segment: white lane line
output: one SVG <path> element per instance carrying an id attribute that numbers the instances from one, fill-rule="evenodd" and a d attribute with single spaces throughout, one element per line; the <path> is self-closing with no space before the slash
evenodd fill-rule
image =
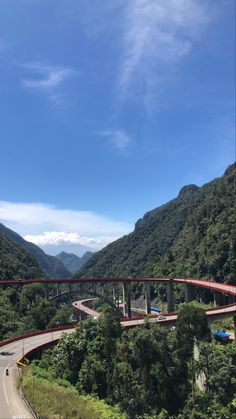
<path id="1" fill-rule="evenodd" d="M 12 361 L 10 361 L 6 367 L 3 373 L 3 386 L 5 397 L 8 405 L 9 407 L 9 400 L 7 396 L 6 388 L 5 384 L 5 380 L 4 380 L 7 368 L 9 367 Z"/>

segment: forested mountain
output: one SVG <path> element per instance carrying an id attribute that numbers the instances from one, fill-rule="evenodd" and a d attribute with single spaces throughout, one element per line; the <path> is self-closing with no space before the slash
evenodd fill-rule
<path id="1" fill-rule="evenodd" d="M 15 242 L 8 237 L 4 234 L 0 232 L 0 279 L 8 279 L 29 278 L 42 276 L 43 273 L 39 265 L 34 257 Z"/>
<path id="2" fill-rule="evenodd" d="M 18 234 L 12 230 L 0 223 L 0 233 L 3 233 L 12 240 L 17 243 L 20 247 L 24 249 L 34 257 L 43 271 L 48 275 L 56 277 L 56 276 L 65 278 L 70 276 L 70 272 L 66 268 L 61 261 L 60 261 L 54 256 L 47 255 L 44 251 L 34 244 L 29 242 L 25 240 Z"/>
<path id="3" fill-rule="evenodd" d="M 77 271 L 82 268 L 83 265 L 92 257 L 94 253 L 89 251 L 85 252 L 82 257 L 80 257 L 72 253 L 68 253 L 63 251 L 56 255 L 56 258 L 61 261 L 68 270 L 72 273 L 76 272 Z"/>
<path id="4" fill-rule="evenodd" d="M 112 243 L 94 255 L 82 268 L 77 275 L 84 276 L 137 275 L 191 276 L 202 278 L 212 278 L 219 281 L 235 283 L 236 279 L 236 236 L 235 219 L 236 163 L 228 168 L 223 176 L 210 182 L 199 188 L 194 185 L 189 185 L 182 188 L 177 198 L 147 213 L 136 223 L 134 232 Z"/>

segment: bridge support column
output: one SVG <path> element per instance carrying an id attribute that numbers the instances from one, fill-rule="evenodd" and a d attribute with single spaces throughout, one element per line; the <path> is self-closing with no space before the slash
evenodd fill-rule
<path id="1" fill-rule="evenodd" d="M 113 300 L 114 304 L 119 306 L 119 294 L 118 287 L 116 283 L 113 283 L 112 286 Z"/>
<path id="2" fill-rule="evenodd" d="M 49 298 L 49 285 L 47 284 L 44 285 L 45 295 L 45 299 L 48 300 Z"/>
<path id="3" fill-rule="evenodd" d="M 115 303 L 118 309 L 119 309 L 120 301 L 120 287 L 118 283 L 116 285 L 116 301 Z"/>
<path id="4" fill-rule="evenodd" d="M 104 284 L 102 283 L 100 283 L 101 295 L 103 298 L 104 296 Z"/>
<path id="5" fill-rule="evenodd" d="M 90 287 L 90 293 L 92 294 L 96 293 L 96 283 L 95 282 L 91 282 Z"/>
<path id="6" fill-rule="evenodd" d="M 166 285 L 167 304 L 167 309 L 168 313 L 170 313 L 174 311 L 174 307 L 173 290 L 173 286 L 172 282 L 168 282 Z"/>
<path id="7" fill-rule="evenodd" d="M 191 284 L 185 284 L 185 302 L 187 303 L 193 300 L 194 298 L 194 293 L 195 295 L 193 287 Z"/>
<path id="8" fill-rule="evenodd" d="M 123 305 L 124 303 L 123 312 L 124 316 L 129 317 L 130 319 L 131 315 L 131 305 L 130 288 L 130 284 L 128 281 L 124 281 L 123 284 Z"/>
<path id="9" fill-rule="evenodd" d="M 149 283 L 145 283 L 145 294 L 146 310 L 146 314 L 150 314 L 151 312 L 151 300 L 150 285 Z"/>
<path id="10" fill-rule="evenodd" d="M 214 295 L 214 307 L 222 305 L 221 304 L 221 294 L 219 292 L 215 291 L 213 295 Z"/>
<path id="11" fill-rule="evenodd" d="M 204 304 L 205 302 L 206 304 L 206 294 L 205 289 L 198 287 L 198 290 L 200 298 L 200 302 Z M 193 298 L 190 299 L 194 299 L 193 292 L 192 295 Z"/>
<path id="12" fill-rule="evenodd" d="M 57 285 L 57 295 L 61 295 L 61 285 L 59 282 Z M 59 302 L 61 302 L 61 296 L 59 299 Z"/>
<path id="13" fill-rule="evenodd" d="M 69 293 L 71 298 L 72 298 L 73 286 L 73 284 L 71 283 L 67 284 L 69 285 Z"/>
<path id="14" fill-rule="evenodd" d="M 235 299 L 234 295 L 229 295 L 229 304 L 233 304 L 235 300 Z"/>
<path id="15" fill-rule="evenodd" d="M 83 284 L 84 285 L 81 281 L 80 286 L 80 292 L 82 296 L 83 294 L 84 288 Z"/>

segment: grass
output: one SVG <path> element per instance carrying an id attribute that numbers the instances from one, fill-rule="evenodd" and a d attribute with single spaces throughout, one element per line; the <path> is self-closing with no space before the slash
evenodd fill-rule
<path id="1" fill-rule="evenodd" d="M 126 415 L 120 412 L 118 408 L 110 406 L 103 401 L 91 396 L 84 396 L 79 394 L 69 383 L 67 388 L 44 378 L 40 378 L 34 375 L 30 366 L 22 379 L 22 388 L 24 395 L 39 419 L 110 419 L 125 419 Z"/>

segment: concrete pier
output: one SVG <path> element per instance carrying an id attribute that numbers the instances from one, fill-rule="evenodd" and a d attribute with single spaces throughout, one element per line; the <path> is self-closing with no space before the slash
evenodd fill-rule
<path id="1" fill-rule="evenodd" d="M 100 287 L 101 295 L 103 298 L 105 293 L 104 292 L 104 284 L 102 283 L 100 283 Z"/>
<path id="2" fill-rule="evenodd" d="M 184 287 L 185 289 L 185 302 L 187 303 L 193 301 L 195 297 L 195 293 L 194 289 L 192 285 L 186 283 Z"/>
<path id="3" fill-rule="evenodd" d="M 92 282 L 90 285 L 90 293 L 92 294 L 96 294 L 96 283 Z"/>
<path id="4" fill-rule="evenodd" d="M 220 293 L 216 291 L 212 294 L 214 295 L 214 307 L 220 306 L 222 303 L 222 298 L 221 293 Z"/>
<path id="5" fill-rule="evenodd" d="M 229 304 L 233 304 L 235 302 L 235 298 L 234 295 L 229 295 Z"/>
<path id="6" fill-rule="evenodd" d="M 125 281 L 121 284 L 123 284 L 123 305 L 124 303 L 123 309 L 123 313 L 125 317 L 131 317 L 131 306 L 130 289 L 130 285 L 129 281 Z"/>
<path id="7" fill-rule="evenodd" d="M 173 289 L 173 284 L 170 282 L 169 281 L 166 285 L 167 304 L 167 309 L 168 313 L 170 313 L 174 311 L 174 306 Z"/>
<path id="8" fill-rule="evenodd" d="M 207 304 L 207 300 L 206 291 L 204 288 L 198 287 L 198 291 L 200 302 L 200 303 L 205 304 Z M 195 291 L 194 289 L 193 291 Z M 193 292 L 192 295 L 193 296 Z M 191 298 L 193 299 L 195 298 Z"/>
<path id="9" fill-rule="evenodd" d="M 150 285 L 149 283 L 145 283 L 145 294 L 146 314 L 150 314 L 151 312 L 151 300 Z"/>

